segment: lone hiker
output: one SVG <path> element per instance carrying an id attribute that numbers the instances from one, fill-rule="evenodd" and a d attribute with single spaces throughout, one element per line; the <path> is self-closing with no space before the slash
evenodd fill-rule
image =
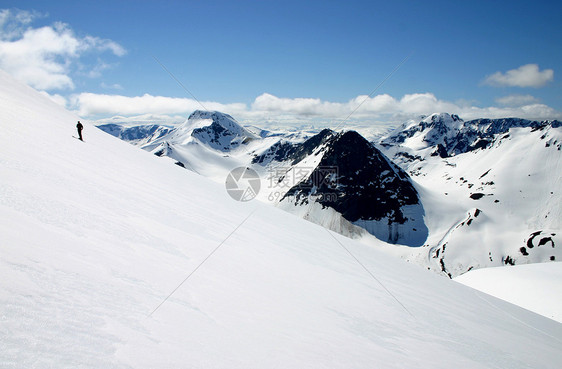
<path id="1" fill-rule="evenodd" d="M 79 120 L 77 124 L 78 125 L 76 125 L 79 137 L 79 139 L 83 141 L 82 134 L 83 126 L 80 122 Z"/>

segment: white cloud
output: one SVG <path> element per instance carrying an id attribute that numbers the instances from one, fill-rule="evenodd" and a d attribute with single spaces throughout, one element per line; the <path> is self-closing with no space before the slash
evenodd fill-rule
<path id="1" fill-rule="evenodd" d="M 35 11 L 26 11 L 20 10 L 12 11 L 8 9 L 0 9 L 0 33 L 4 39 L 12 40 L 19 37 L 23 34 L 24 28 L 23 26 L 25 26 L 33 22 L 35 19 L 47 16 Z"/>
<path id="2" fill-rule="evenodd" d="M 381 94 L 371 98 L 365 95 L 361 95 L 351 100 L 347 105 L 348 109 L 352 109 L 350 113 L 354 111 L 358 114 L 375 113 L 395 111 L 399 109 L 398 107 L 399 103 L 396 99 L 387 94 Z"/>
<path id="3" fill-rule="evenodd" d="M 98 78 L 102 76 L 102 72 L 107 69 L 111 69 L 112 65 L 104 62 L 100 59 L 98 59 L 98 61 L 96 65 L 85 74 L 90 78 Z"/>
<path id="4" fill-rule="evenodd" d="M 44 91 L 39 91 L 39 92 L 53 101 L 59 105 L 65 107 L 67 106 L 68 100 L 64 97 L 58 94 L 50 94 Z"/>
<path id="5" fill-rule="evenodd" d="M 465 119 L 488 118 L 502 118 L 511 117 L 524 118 L 533 120 L 562 119 L 562 113 L 544 104 L 531 104 L 518 107 L 487 107 L 483 108 L 477 107 L 467 107 L 459 111 L 458 115 Z"/>
<path id="6" fill-rule="evenodd" d="M 538 99 L 530 95 L 509 95 L 495 99 L 496 102 L 502 106 L 517 107 L 538 103 L 539 101 Z"/>
<path id="7" fill-rule="evenodd" d="M 120 124 L 132 126 L 141 125 L 155 124 L 172 126 L 180 124 L 186 121 L 186 116 L 178 115 L 154 114 L 141 114 L 143 115 L 127 116 L 115 116 L 108 118 L 104 118 L 96 120 L 96 125 L 107 124 Z"/>
<path id="8" fill-rule="evenodd" d="M 345 103 L 326 102 L 320 99 L 304 98 L 279 98 L 270 94 L 263 94 L 257 97 L 252 105 L 253 112 L 267 112 L 271 114 L 310 117 L 343 119 L 351 114 L 353 118 L 368 119 L 374 117 L 380 117 L 399 114 L 408 114 L 413 115 L 428 114 L 438 111 L 448 111 L 460 109 L 455 104 L 440 100 L 430 93 L 405 94 L 401 99 L 397 99 L 387 94 L 383 94 L 372 97 L 361 95 L 356 97 Z"/>
<path id="9" fill-rule="evenodd" d="M 426 115 L 435 112 L 453 112 L 459 109 L 458 106 L 450 102 L 439 100 L 433 93 L 417 93 L 413 94 L 407 94 L 399 100 L 399 113 L 406 113 L 421 115 L 422 114 Z"/>
<path id="10" fill-rule="evenodd" d="M 81 50 L 87 50 L 94 49 L 101 52 L 106 51 L 111 51 L 115 55 L 119 56 L 123 56 L 126 54 L 126 50 L 122 46 L 115 42 L 111 40 L 107 39 L 101 39 L 97 37 L 89 36 L 85 36 L 81 41 Z"/>
<path id="11" fill-rule="evenodd" d="M 505 73 L 497 72 L 487 77 L 483 83 L 493 86 L 526 87 L 532 87 L 536 88 L 541 87 L 553 80 L 554 72 L 552 69 L 545 69 L 540 72 L 538 64 L 527 64 L 515 69 L 509 70 Z"/>
<path id="12" fill-rule="evenodd" d="M 348 122 L 400 122 L 423 115 L 427 115 L 437 112 L 445 112 L 457 114 L 464 119 L 516 117 L 531 119 L 562 119 L 562 113 L 544 104 L 540 104 L 532 96 L 514 97 L 502 99 L 504 104 L 511 100 L 512 105 L 499 107 L 478 107 L 471 104 L 460 104 L 438 99 L 433 93 L 414 93 L 405 95 L 398 99 L 387 94 L 383 94 L 372 97 L 359 96 L 346 103 L 325 102 L 320 99 L 289 98 L 279 98 L 269 94 L 259 95 L 251 106 L 251 110 L 241 112 L 240 119 L 256 123 L 261 119 L 276 119 L 280 121 L 316 121 L 338 123 L 352 114 Z M 519 104 L 513 105 L 518 98 Z"/>
<path id="13" fill-rule="evenodd" d="M 86 93 L 82 93 L 72 97 L 72 106 L 76 108 L 79 114 L 86 117 L 95 116 L 106 116 L 117 115 L 130 116 L 146 114 L 188 114 L 198 109 L 211 110 L 217 110 L 234 114 L 247 110 L 246 105 L 241 103 L 229 104 L 225 104 L 214 102 L 202 102 L 203 107 L 196 101 L 191 99 L 159 96 L 154 96 L 147 94 L 140 96 L 130 97 L 121 95 L 117 95 Z"/>
<path id="14" fill-rule="evenodd" d="M 70 27 L 66 24 L 58 22 L 52 25 L 38 28 L 33 28 L 28 25 L 40 15 L 32 12 L 20 11 L 0 10 L 0 67 L 17 78 L 34 87 L 41 90 L 64 89 L 74 89 L 74 83 L 70 75 L 73 64 L 77 63 L 81 55 L 88 51 L 104 52 L 109 51 L 118 56 L 124 55 L 125 49 L 113 41 L 90 36 L 81 38 L 76 36 Z M 98 76 L 107 65 L 100 63 L 92 70 L 93 76 Z"/>
<path id="15" fill-rule="evenodd" d="M 119 84 L 107 84 L 104 82 L 103 81 L 100 85 L 100 87 L 106 89 L 119 90 L 123 90 L 123 87 Z"/>
<path id="16" fill-rule="evenodd" d="M 307 116 L 328 116 L 336 114 L 341 111 L 341 104 L 337 103 L 324 102 L 316 98 L 280 98 L 270 94 L 264 93 L 255 99 L 252 105 L 252 110 L 257 111 L 287 113 L 292 115 Z"/>

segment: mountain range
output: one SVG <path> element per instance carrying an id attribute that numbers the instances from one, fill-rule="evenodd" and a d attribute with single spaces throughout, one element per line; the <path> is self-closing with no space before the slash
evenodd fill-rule
<path id="1" fill-rule="evenodd" d="M 264 183 L 258 198 L 344 235 L 370 242 L 383 241 L 386 251 L 452 278 L 471 270 L 485 267 L 554 261 L 562 259 L 560 248 L 562 219 L 560 182 L 562 130 L 560 121 L 534 121 L 516 118 L 464 120 L 455 114 L 436 113 L 416 121 L 408 121 L 377 141 L 371 143 L 355 131 L 336 132 L 326 129 L 304 137 L 282 132 L 271 132 L 253 127 L 244 128 L 231 116 L 218 112 L 195 111 L 181 127 L 160 129 L 161 135 L 148 134 L 142 137 L 132 133 L 153 131 L 154 127 L 98 126 L 103 130 L 161 156 L 172 158 L 179 165 L 222 183 L 228 172 L 236 167 L 251 167 L 260 174 Z"/>

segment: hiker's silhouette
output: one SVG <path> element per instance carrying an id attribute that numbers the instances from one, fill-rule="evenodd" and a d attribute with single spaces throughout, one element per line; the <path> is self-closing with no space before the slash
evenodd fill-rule
<path id="1" fill-rule="evenodd" d="M 79 120 L 76 126 L 78 131 L 79 139 L 83 141 L 82 134 L 83 126 L 80 122 Z"/>

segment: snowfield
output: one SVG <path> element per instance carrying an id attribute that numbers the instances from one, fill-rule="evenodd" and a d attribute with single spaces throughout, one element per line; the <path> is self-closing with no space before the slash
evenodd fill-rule
<path id="1" fill-rule="evenodd" d="M 391 257 L 378 249 L 346 238 L 260 202 L 239 203 L 232 200 L 221 185 L 128 144 L 85 123 L 84 143 L 72 137 L 78 117 L 0 71 L 0 367 L 12 368 L 352 368 L 558 368 L 562 350 L 562 324 Z"/>
<path id="2" fill-rule="evenodd" d="M 562 262 L 554 263 L 539 263 L 524 265 L 518 265 L 510 267 L 497 267 L 474 270 L 455 278 L 456 281 L 530 310 L 562 323 L 562 278 Z"/>

